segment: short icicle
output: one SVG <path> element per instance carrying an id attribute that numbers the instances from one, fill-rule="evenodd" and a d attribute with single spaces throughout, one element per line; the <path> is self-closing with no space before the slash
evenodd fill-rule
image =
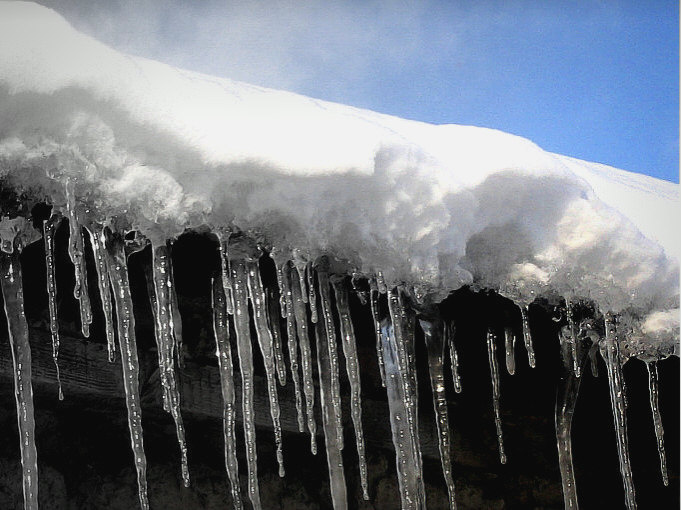
<path id="1" fill-rule="evenodd" d="M 11 253 L 0 252 L 1 285 L 13 364 L 15 397 L 19 430 L 23 486 L 24 510 L 38 510 L 38 476 L 33 395 L 31 376 L 31 352 L 28 328 L 24 310 L 22 275 L 18 249 L 13 248 Z"/>
<path id="2" fill-rule="evenodd" d="M 303 290 L 302 286 L 292 285 L 292 306 L 294 312 L 301 357 L 302 379 L 305 398 L 305 410 L 308 429 L 310 434 L 312 454 L 317 454 L 316 433 L 317 428 L 314 411 L 315 392 L 314 387 L 312 367 L 313 362 L 308 329 L 307 313 L 305 303 L 303 300 Z M 297 277 L 299 269 L 295 268 L 291 268 L 290 279 L 292 281 Z"/>
<path id="3" fill-rule="evenodd" d="M 664 432 L 658 400 L 659 391 L 658 384 L 658 372 L 657 361 L 648 361 L 646 363 L 649 379 L 649 397 L 655 432 L 662 479 L 665 486 L 669 484 L 668 478 L 666 457 L 664 441 Z"/>
<path id="4" fill-rule="evenodd" d="M 515 335 L 510 327 L 506 327 L 504 330 L 505 342 L 505 360 L 507 372 L 511 375 L 514 375 L 515 371 Z"/>
<path id="5" fill-rule="evenodd" d="M 438 443 L 443 473 L 448 492 L 450 510 L 456 510 L 455 487 L 452 474 L 451 443 L 444 375 L 444 360 L 445 346 L 443 334 L 447 327 L 439 317 L 433 318 L 423 318 L 419 321 L 423 331 L 427 350 L 429 371 L 438 436 Z"/>
<path id="6" fill-rule="evenodd" d="M 563 373 L 559 381 L 556 393 L 555 418 L 556 438 L 565 510 L 575 510 L 579 509 L 573 463 L 571 427 L 575 408 L 579 392 L 581 379 L 577 377 L 574 368 L 575 363 L 580 367 L 584 364 L 586 356 L 584 351 L 580 351 L 580 358 L 573 362 L 572 347 L 566 336 L 572 332 L 566 332 L 564 327 L 559 336 L 560 342 Z"/>
<path id="7" fill-rule="evenodd" d="M 305 420 L 303 412 L 302 396 L 300 385 L 300 372 L 298 362 L 298 342 L 296 334 L 296 322 L 294 310 L 291 280 L 289 276 L 289 269 L 290 265 L 288 261 L 280 259 L 278 255 L 271 255 L 274 260 L 277 271 L 282 315 L 286 319 L 287 345 L 289 356 L 291 375 L 293 382 L 298 428 L 300 432 L 304 432 L 305 428 Z"/>
<path id="8" fill-rule="evenodd" d="M 106 242 L 106 249 L 111 283 L 114 295 L 114 304 L 116 312 L 119 345 L 128 418 L 132 450 L 136 467 L 138 486 L 138 495 L 141 508 L 145 510 L 149 508 L 147 493 L 146 466 L 146 458 L 144 449 L 139 388 L 139 365 L 136 342 L 133 306 L 128 277 L 127 265 L 123 238 L 117 234 L 108 234 Z"/>
<path id="9" fill-rule="evenodd" d="M 629 452 L 627 432 L 626 411 L 622 368 L 620 356 L 619 341 L 616 323 L 617 318 L 611 313 L 605 313 L 605 337 L 600 344 L 600 352 L 606 364 L 607 370 L 611 404 L 615 427 L 619 459 L 625 494 L 625 499 L 627 510 L 636 510 L 635 492 Z"/>
<path id="10" fill-rule="evenodd" d="M 269 328 L 265 294 L 261 280 L 258 259 L 246 260 L 248 293 L 252 306 L 257 339 L 264 362 L 267 382 L 270 413 L 272 420 L 275 438 L 276 456 L 279 467 L 279 476 L 284 478 L 285 474 L 282 446 L 282 434 L 280 420 L 280 410 L 276 382 L 276 368 L 272 334 Z"/>
<path id="11" fill-rule="evenodd" d="M 492 330 L 488 328 L 487 337 L 487 342 L 488 358 L 492 382 L 493 398 L 493 407 L 495 419 L 495 425 L 499 451 L 499 455 L 501 464 L 505 464 L 507 460 L 504 448 L 502 425 L 500 411 L 500 382 L 498 364 L 496 353 L 496 336 Z"/>
<path id="12" fill-rule="evenodd" d="M 319 293 L 322 315 L 325 325 L 326 336 L 330 365 L 330 396 L 331 402 L 335 409 L 334 415 L 336 420 L 337 434 L 339 449 L 343 449 L 344 445 L 341 403 L 339 371 L 338 349 L 333 314 L 331 306 L 330 283 L 328 269 L 328 258 L 324 256 L 319 259 L 316 270 L 319 287 Z"/>
<path id="13" fill-rule="evenodd" d="M 113 318 L 110 285 L 109 270 L 107 262 L 105 242 L 103 228 L 98 226 L 92 226 L 87 229 L 89 234 L 93 251 L 96 266 L 98 287 L 105 321 L 105 332 L 107 340 L 107 348 L 109 361 L 113 362 L 115 355 L 115 342 Z"/>
<path id="14" fill-rule="evenodd" d="M 455 344 L 455 333 L 456 329 L 453 321 L 445 321 L 444 332 L 445 343 L 448 345 L 454 388 L 456 393 L 462 393 L 462 388 L 461 377 L 459 371 L 459 364 L 458 355 Z"/>
<path id="15" fill-rule="evenodd" d="M 326 321 L 317 321 L 316 326 L 316 340 L 317 362 L 319 377 L 322 412 L 322 421 L 324 432 L 327 461 L 329 473 L 331 498 L 334 510 L 343 510 L 348 508 L 347 493 L 342 454 L 340 447 L 341 442 L 337 436 L 338 432 L 337 423 L 339 419 L 336 414 L 340 408 L 332 401 L 331 377 L 332 369 L 330 360 L 326 327 Z"/>
<path id="16" fill-rule="evenodd" d="M 351 390 L 351 416 L 355 431 L 361 485 L 364 499 L 369 501 L 366 457 L 364 437 L 362 424 L 361 391 L 361 383 L 356 339 L 350 313 L 348 290 L 345 284 L 345 278 L 334 274 L 331 279 L 335 295 L 337 312 L 340 319 L 340 327 L 342 339 L 342 347 L 346 362 L 346 370 Z"/>
<path id="17" fill-rule="evenodd" d="M 421 510 L 425 508 L 424 496 L 421 492 L 421 469 L 419 460 L 415 454 L 416 449 L 412 432 L 409 414 L 410 399 L 409 395 L 407 370 L 405 366 L 406 361 L 403 350 L 399 348 L 396 330 L 401 329 L 402 325 L 395 326 L 390 308 L 385 306 L 385 298 L 379 300 L 378 315 L 381 326 L 381 338 L 385 364 L 386 376 L 386 390 L 388 398 L 392 436 L 396 455 L 396 465 L 402 510 Z M 391 291 L 390 299 L 398 299 Z"/>
<path id="18" fill-rule="evenodd" d="M 54 237 L 61 220 L 61 216 L 53 214 L 49 219 L 43 221 L 43 233 L 45 254 L 46 270 L 46 277 L 48 301 L 50 328 L 52 344 L 52 356 L 55 367 L 58 386 L 58 396 L 59 400 L 63 400 L 64 396 L 63 394 L 58 361 L 58 357 L 60 341 L 57 307 L 57 295 L 54 253 L 55 249 L 54 242 Z"/>
<path id="19" fill-rule="evenodd" d="M 257 473 L 257 457 L 254 400 L 254 368 L 252 347 L 249 322 L 248 297 L 248 290 L 247 286 L 248 274 L 245 261 L 230 258 L 230 269 L 234 303 L 234 323 L 237 341 L 237 350 L 242 381 L 242 412 L 246 451 L 248 486 L 249 497 L 254 510 L 262 509 Z"/>
<path id="20" fill-rule="evenodd" d="M 240 491 L 238 464 L 236 452 L 235 421 L 235 387 L 233 377 L 233 366 L 229 334 L 229 320 L 226 307 L 226 298 L 222 281 L 214 278 L 212 282 L 212 302 L 214 333 L 216 340 L 216 353 L 219 368 L 223 403 L 223 427 L 225 466 L 230 485 L 234 508 L 239 510 L 243 508 Z"/>
<path id="21" fill-rule="evenodd" d="M 174 353 L 177 347 L 175 336 L 175 319 L 173 311 L 172 296 L 174 290 L 172 281 L 170 252 L 166 243 L 162 243 L 152 247 L 153 265 L 153 278 L 155 298 L 155 317 L 157 324 L 157 341 L 161 379 L 163 385 L 166 392 L 168 408 L 175 424 L 181 459 L 181 472 L 184 485 L 188 487 L 190 482 L 188 469 L 187 452 L 184 427 L 180 407 L 180 394 L 175 371 L 175 358 Z"/>
<path id="22" fill-rule="evenodd" d="M 370 304 L 374 326 L 376 342 L 376 349 L 380 375 L 383 388 L 386 388 L 386 380 L 385 367 L 381 336 L 381 326 L 378 317 L 378 302 L 379 296 L 378 285 L 375 278 L 371 278 L 369 281 L 370 290 L 369 291 Z"/>
<path id="23" fill-rule="evenodd" d="M 536 367 L 536 361 L 530 327 L 529 324 L 528 312 L 529 306 L 521 304 L 519 305 L 521 313 L 522 329 L 523 338 L 525 347 L 527 352 L 529 365 L 532 369 Z"/>
<path id="24" fill-rule="evenodd" d="M 88 290 L 87 279 L 87 270 L 85 258 L 82 227 L 78 219 L 77 207 L 74 192 L 74 184 L 70 180 L 65 187 L 67 202 L 67 212 L 69 224 L 69 231 L 68 254 L 74 266 L 75 283 L 73 295 L 79 302 L 82 335 L 87 338 L 89 337 L 89 327 L 92 322 L 92 313 Z"/>

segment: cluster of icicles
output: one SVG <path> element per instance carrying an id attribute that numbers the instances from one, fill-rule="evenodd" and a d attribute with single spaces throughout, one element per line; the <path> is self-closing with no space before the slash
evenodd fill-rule
<path id="1" fill-rule="evenodd" d="M 369 499 L 361 410 L 360 376 L 355 336 L 348 300 L 350 290 L 347 275 L 332 269 L 333 258 L 325 256 L 309 261 L 296 250 L 268 250 L 276 265 L 278 290 L 264 288 L 258 264 L 264 250 L 247 235 L 215 231 L 220 250 L 221 272 L 213 279 L 212 294 L 214 329 L 222 390 L 225 464 L 235 509 L 243 508 L 239 479 L 235 431 L 235 387 L 230 328 L 234 328 L 241 385 L 249 499 L 254 509 L 262 508 L 258 487 L 254 409 L 254 363 L 249 322 L 252 318 L 264 362 L 280 477 L 285 475 L 276 381 L 284 385 L 287 374 L 278 317 L 285 319 L 289 368 L 294 387 L 299 431 L 309 431 L 312 453 L 316 453 L 315 389 L 311 341 L 315 340 L 322 420 L 333 507 L 340 510 L 348 507 L 342 455 L 343 437 L 339 376 L 339 337 L 351 390 L 351 415 L 354 426 L 363 497 Z M 418 423 L 414 335 L 417 321 L 424 332 L 443 473 L 452 510 L 456 507 L 451 457 L 444 366 L 448 351 L 455 390 L 461 392 L 454 324 L 439 317 L 436 307 L 417 307 L 405 287 L 388 288 L 380 273 L 367 278 L 368 286 L 356 291 L 364 304 L 368 301 L 373 317 L 380 374 L 387 393 L 402 509 L 426 508 Z M 74 198 L 67 187 L 66 215 L 70 227 L 69 254 L 75 268 L 74 296 L 79 301 L 83 335 L 88 337 L 92 314 L 88 293 L 83 235 L 89 236 L 95 259 L 110 361 L 118 350 L 121 360 L 131 442 L 137 474 L 140 507 L 149 508 L 138 377 L 139 371 L 132 302 L 127 269 L 127 256 L 149 244 L 141 235 L 132 240 L 109 226 L 79 221 Z M 575 319 L 575 306 L 568 302 L 565 311 L 567 322 L 560 335 L 565 372 L 560 384 L 556 405 L 556 430 L 565 508 L 578 508 L 571 450 L 571 423 L 583 368 L 588 357 L 595 372 L 597 350 L 606 362 L 618 450 L 628 510 L 636 507 L 627 440 L 626 407 L 616 316 L 605 314 L 605 335 L 598 335 L 592 318 Z M 1 280 L 14 365 L 15 391 L 20 434 L 25 509 L 36 509 L 38 480 L 31 381 L 31 358 L 23 301 L 19 250 L 36 239 L 29 221 L 20 217 L 2 220 Z M 173 416 L 180 449 L 183 484 L 190 484 L 176 367 L 182 360 L 182 329 L 173 279 L 169 242 L 152 243 L 152 264 L 145 269 L 153 311 L 164 409 Z M 59 340 L 55 287 L 54 240 L 62 215 L 55 212 L 43 225 L 51 333 L 55 366 L 58 360 Z M 500 413 L 500 384 L 495 332 L 488 330 L 487 341 L 497 439 L 501 464 L 506 462 Z M 658 403 L 656 362 L 649 362 L 650 397 L 663 481 L 667 484 L 663 433 Z M 510 328 L 505 329 L 505 367 L 510 374 L 515 373 L 515 338 Z M 520 306 L 524 342 L 532 368 L 535 361 L 526 305 Z M 334 315 L 341 329 L 336 331 Z"/>

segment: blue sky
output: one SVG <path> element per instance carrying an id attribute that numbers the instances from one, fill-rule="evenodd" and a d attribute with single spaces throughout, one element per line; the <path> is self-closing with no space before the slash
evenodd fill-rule
<path id="1" fill-rule="evenodd" d="M 679 10 L 677 2 L 660 0 L 634 1 L 446 1 L 348 0 L 344 2 L 264 0 L 241 1 L 217 0 L 159 2 L 152 0 L 42 0 L 60 12 L 78 28 L 123 51 L 164 61 L 173 65 L 428 122 L 467 124 L 494 128 L 527 137 L 545 149 L 679 182 Z"/>

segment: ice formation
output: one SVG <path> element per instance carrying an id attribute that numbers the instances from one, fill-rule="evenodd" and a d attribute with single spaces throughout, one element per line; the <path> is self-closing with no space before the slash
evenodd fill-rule
<path id="1" fill-rule="evenodd" d="M 234 444 L 234 383 L 229 328 L 234 327 L 242 399 L 249 498 L 254 508 L 261 508 L 258 486 L 253 395 L 253 340 L 264 358 L 277 459 L 284 476 L 276 380 L 283 384 L 289 371 L 294 385 L 299 428 L 310 431 L 312 452 L 316 452 L 314 362 L 311 344 L 315 342 L 325 444 L 334 509 L 346 508 L 338 338 L 341 345 L 351 389 L 351 412 L 365 498 L 367 494 L 358 364 L 346 279 L 366 280 L 381 376 L 388 396 L 402 508 L 426 507 L 420 446 L 414 338 L 417 321 L 425 334 L 443 470 L 452 509 L 455 502 L 443 368 L 448 350 L 456 392 L 462 390 L 453 324 L 438 315 L 437 304 L 461 285 L 494 290 L 519 305 L 523 340 L 531 367 L 536 365 L 527 307 L 541 296 L 562 296 L 567 325 L 561 333 L 566 371 L 556 407 L 556 429 L 566 508 L 577 508 L 570 444 L 570 425 L 585 360 L 599 349 L 607 367 L 627 508 L 636 508 L 628 449 L 622 365 L 630 355 L 650 362 L 650 397 L 663 477 L 667 474 L 657 396 L 656 360 L 679 352 L 679 253 L 677 185 L 543 151 L 528 140 L 489 129 L 452 125 L 431 125 L 177 69 L 155 62 L 119 53 L 78 32 L 53 11 L 27 2 L 0 3 L 0 180 L 28 202 L 48 201 L 54 214 L 44 225 L 50 318 L 55 364 L 58 360 L 53 254 L 55 225 L 66 217 L 83 335 L 88 337 L 92 314 L 86 277 L 84 232 L 90 236 L 111 357 L 118 339 L 141 508 L 148 508 L 134 322 L 125 253 L 152 244 L 153 261 L 147 275 L 154 316 L 164 405 L 176 422 L 183 482 L 190 482 L 175 370 L 182 359 L 182 335 L 169 255 L 174 237 L 191 228 L 208 227 L 217 239 L 223 265 L 213 284 L 214 327 L 224 403 L 225 463 L 236 509 L 242 506 Z M 37 470 L 28 341 L 17 252 L 41 237 L 24 218 L 30 212 L 2 206 L 2 286 L 14 362 L 26 508 L 37 508 Z M 500 415 L 496 334 L 490 329 L 487 339 L 500 458 L 505 462 Z M 277 288 L 264 288 L 258 263 L 263 253 L 274 258 L 277 269 Z M 506 371 L 515 372 L 515 336 L 505 330 Z M 582 304 L 592 312 L 576 316 L 574 307 Z M 280 317 L 286 321 L 286 341 L 278 327 Z M 251 314 L 258 338 L 251 339 Z M 284 346 L 288 349 L 289 367 L 284 366 Z M 619 346 L 626 336 L 630 350 Z"/>

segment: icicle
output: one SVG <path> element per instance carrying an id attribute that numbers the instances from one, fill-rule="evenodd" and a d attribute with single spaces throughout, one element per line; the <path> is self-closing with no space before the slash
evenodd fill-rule
<path id="1" fill-rule="evenodd" d="M 359 365 L 355 335 L 350 313 L 348 294 L 343 277 L 333 276 L 331 280 L 335 295 L 337 312 L 339 316 L 343 350 L 346 362 L 346 370 L 351 389 L 351 415 L 355 431 L 357 452 L 358 453 L 360 477 L 364 500 L 369 500 L 366 461 L 363 428 L 361 418 L 362 411 L 361 406 L 361 386 Z"/>
<path id="2" fill-rule="evenodd" d="M 529 306 L 520 304 L 519 306 L 521 311 L 522 326 L 522 330 L 525 347 L 527 352 L 529 365 L 531 368 L 535 368 L 536 364 L 535 353 L 534 354 L 533 342 L 529 325 L 528 312 Z"/>
<path id="3" fill-rule="evenodd" d="M 574 373 L 577 378 L 581 377 L 581 368 L 579 360 L 581 359 L 581 354 L 579 351 L 579 344 L 577 327 L 574 320 L 574 314 L 573 305 L 569 300 L 566 307 L 566 311 L 568 326 L 568 335 L 567 340 L 571 350 L 572 365 Z"/>
<path id="4" fill-rule="evenodd" d="M 212 279 L 212 303 L 214 332 L 216 340 L 216 353 L 220 373 L 221 389 L 223 401 L 223 428 L 225 465 L 230 485 L 234 508 L 238 510 L 243 508 L 240 492 L 238 465 L 236 450 L 235 423 L 235 388 L 233 378 L 233 367 L 231 349 L 229 338 L 229 321 L 226 306 L 226 299 L 224 289 L 221 281 Z"/>
<path id="5" fill-rule="evenodd" d="M 578 510 L 578 503 L 572 453 L 572 441 L 571 434 L 572 420 L 579 392 L 581 379 L 577 377 L 574 368 L 575 364 L 580 367 L 584 362 L 585 356 L 581 352 L 577 361 L 572 358 L 572 346 L 567 337 L 572 333 L 563 329 L 560 334 L 561 357 L 563 362 L 564 372 L 559 382 L 556 394 L 555 419 L 557 446 L 565 510 Z"/>
<path id="6" fill-rule="evenodd" d="M 386 385 L 386 379 L 381 334 L 381 326 L 378 317 L 378 304 L 379 294 L 377 282 L 374 278 L 369 279 L 370 291 L 370 303 L 375 332 L 377 357 L 382 385 L 385 389 Z"/>
<path id="7" fill-rule="evenodd" d="M 515 336 L 511 328 L 507 327 L 504 329 L 505 339 L 505 358 L 506 366 L 507 370 L 510 375 L 514 375 L 515 371 Z"/>
<path id="8" fill-rule="evenodd" d="M 173 348 L 178 366 L 180 369 L 183 365 L 183 346 L 182 323 L 179 307 L 174 279 L 172 264 L 170 261 L 170 255 L 168 255 L 169 262 L 168 266 L 169 274 L 169 298 L 171 315 L 172 333 L 172 338 L 174 339 Z"/>
<path id="9" fill-rule="evenodd" d="M 227 250 L 227 240 L 223 238 L 223 234 L 218 231 L 216 235 L 218 239 L 219 252 L 221 264 L 221 281 L 224 289 L 226 312 L 230 315 L 234 315 L 233 292 L 230 276 L 229 263 L 226 248 Z"/>
<path id="10" fill-rule="evenodd" d="M 286 367 L 283 352 L 280 325 L 280 310 L 275 299 L 272 289 L 267 289 L 266 293 L 267 313 L 268 326 L 272 332 L 275 366 L 280 386 L 285 386 L 286 382 Z"/>
<path id="11" fill-rule="evenodd" d="M 455 327 L 453 322 L 450 321 L 445 323 L 444 331 L 445 341 L 447 343 L 449 350 L 452 374 L 455 392 L 460 394 L 462 391 L 461 379 L 459 371 L 459 364 L 457 351 L 455 345 Z"/>
<path id="12" fill-rule="evenodd" d="M 662 479 L 665 486 L 669 485 L 666 461 L 666 456 L 664 442 L 664 431 L 658 401 L 658 369 L 656 361 L 650 361 L 646 363 L 649 379 L 649 396 L 654 425 Z"/>
<path id="13" fill-rule="evenodd" d="M 234 322 L 237 340 L 237 350 L 242 381 L 242 413 L 246 450 L 249 497 L 254 510 L 261 510 L 261 505 L 257 473 L 257 460 L 254 397 L 254 366 L 249 321 L 247 280 L 248 274 L 244 260 L 230 260 L 230 267 L 234 304 Z"/>
<path id="14" fill-rule="evenodd" d="M 257 260 L 248 260 L 246 264 L 248 289 L 253 311 L 254 320 L 258 343 L 263 357 L 267 381 L 270 411 L 274 430 L 277 461 L 279 465 L 279 476 L 284 477 L 285 473 L 283 460 L 282 443 L 282 435 L 280 421 L 280 411 L 276 383 L 276 371 L 272 335 L 267 323 L 267 310 L 265 300 L 265 294 L 262 284 Z"/>
<path id="15" fill-rule="evenodd" d="M 307 314 L 301 286 L 292 285 L 292 306 L 294 311 L 301 356 L 303 387 L 305 398 L 307 423 L 311 438 L 311 452 L 316 455 L 317 451 L 316 438 L 316 422 L 314 412 L 314 387 L 312 371 L 312 357 L 308 329 Z M 299 273 L 296 268 L 291 268 L 291 280 L 294 280 Z"/>
<path id="16" fill-rule="evenodd" d="M 105 243 L 103 235 L 103 229 L 100 227 L 92 227 L 87 229 L 89 233 L 95 261 L 97 274 L 98 287 L 100 295 L 105 322 L 105 330 L 107 341 L 108 358 L 110 362 L 113 362 L 115 355 L 115 343 L 111 296 L 109 277 L 109 271 L 107 263 Z"/>
<path id="17" fill-rule="evenodd" d="M 23 485 L 24 506 L 25 510 L 38 510 L 38 478 L 33 395 L 31 379 L 31 351 L 29 341 L 28 325 L 25 318 L 21 269 L 18 250 L 12 248 L 12 253 L 0 253 L 0 265 L 2 290 L 14 371 L 14 385 L 20 443 Z"/>
<path id="18" fill-rule="evenodd" d="M 300 386 L 300 378 L 298 360 L 298 342 L 296 334 L 296 322 L 293 306 L 292 287 L 296 286 L 291 284 L 291 280 L 289 276 L 289 261 L 274 260 L 277 267 L 277 274 L 281 276 L 278 283 L 280 286 L 280 299 L 283 299 L 282 312 L 286 320 L 287 338 L 287 345 L 289 353 L 290 366 L 294 388 L 295 401 L 298 427 L 300 432 L 304 432 L 305 428 L 305 420 L 303 412 L 302 396 Z"/>
<path id="19" fill-rule="evenodd" d="M 300 250 L 294 250 L 294 255 L 293 265 L 295 268 L 298 276 L 298 280 L 302 301 L 307 304 L 309 301 L 309 296 L 307 284 L 306 279 L 306 273 L 307 263 L 299 257 L 295 256 Z"/>
<path id="20" fill-rule="evenodd" d="M 155 339 L 157 347 L 157 352 L 159 368 L 159 375 L 161 383 L 163 409 L 167 412 L 171 413 L 169 395 L 166 370 L 163 368 L 165 363 L 165 355 L 159 345 L 161 337 L 161 327 L 159 319 L 153 273 L 153 263 L 144 264 L 144 271 L 148 296 L 150 303 L 150 307 L 153 318 Z"/>
<path id="21" fill-rule="evenodd" d="M 386 294 L 388 293 L 388 289 L 385 281 L 383 273 L 380 271 L 378 271 L 376 276 L 377 288 L 380 294 Z"/>
<path id="22" fill-rule="evenodd" d="M 107 245 L 107 256 L 111 283 L 114 293 L 114 303 L 116 312 L 119 346 L 121 361 L 132 450 L 136 467 L 138 486 L 138 495 L 141 508 L 145 510 L 149 508 L 147 493 L 146 466 L 146 458 L 144 450 L 139 389 L 139 366 L 136 342 L 132 299 L 129 284 L 127 266 L 123 239 L 117 235 L 109 238 Z"/>
<path id="23" fill-rule="evenodd" d="M 158 329 L 157 343 L 162 384 L 165 388 L 168 407 L 175 424 L 181 458 L 181 472 L 184 485 L 189 486 L 189 477 L 184 426 L 180 409 L 180 396 L 175 374 L 174 351 L 177 345 L 175 338 L 175 318 L 173 314 L 172 296 L 173 290 L 169 249 L 166 244 L 161 244 L 152 248 L 153 260 L 153 278 L 155 298 L 155 312 Z"/>
<path id="24" fill-rule="evenodd" d="M 314 283 L 314 271 L 313 267 L 312 262 L 308 262 L 306 266 L 306 271 L 308 294 L 308 301 L 310 309 L 311 316 L 310 318 L 311 322 L 316 324 L 318 320 L 317 300 L 316 289 Z"/>
<path id="25" fill-rule="evenodd" d="M 334 413 L 336 420 L 338 447 L 342 450 L 344 446 L 340 389 L 338 351 L 335 327 L 331 306 L 330 286 L 328 270 L 328 259 L 322 256 L 318 262 L 316 273 L 319 286 L 319 292 L 322 314 L 325 325 L 330 366 L 331 371 L 330 376 L 330 396 L 331 402 L 335 409 Z"/>
<path id="26" fill-rule="evenodd" d="M 493 399 L 493 406 L 495 418 L 495 424 L 501 464 L 505 464 L 507 459 L 504 449 L 502 426 L 500 412 L 500 383 L 498 365 L 496 354 L 496 336 L 490 328 L 487 334 L 487 339 L 488 357 L 492 381 Z"/>
<path id="27" fill-rule="evenodd" d="M 277 282 L 279 293 L 280 317 L 286 319 L 290 313 L 290 311 L 287 307 L 286 303 L 287 296 L 291 290 L 288 287 L 288 282 L 285 281 L 285 269 L 288 264 L 286 257 L 281 256 L 276 249 L 273 249 L 270 255 L 275 264 Z"/>
<path id="28" fill-rule="evenodd" d="M 381 326 L 381 338 L 385 364 L 386 376 L 386 390 L 388 398 L 392 436 L 396 454 L 396 462 L 402 510 L 425 509 L 424 495 L 422 491 L 422 473 L 420 460 L 415 453 L 417 449 L 414 444 L 415 437 L 412 432 L 412 425 L 409 408 L 411 404 L 410 392 L 408 386 L 407 364 L 404 348 L 399 348 L 398 331 L 402 329 L 402 319 L 399 313 L 393 313 L 391 308 L 388 312 L 379 306 L 379 318 Z M 397 305 L 397 296 L 392 291 L 389 296 L 389 302 L 394 309 Z M 395 316 L 398 320 L 394 323 Z"/>
<path id="29" fill-rule="evenodd" d="M 597 355 L 599 348 L 598 343 L 594 342 L 590 348 L 589 351 L 590 364 L 591 372 L 594 377 L 598 377 L 598 360 Z"/>
<path id="30" fill-rule="evenodd" d="M 63 394 L 58 361 L 58 356 L 60 340 L 59 333 L 59 327 L 57 309 L 57 295 L 55 271 L 54 250 L 54 236 L 57 228 L 61 221 L 61 217 L 57 215 L 52 215 L 49 220 L 43 220 L 43 232 L 46 266 L 46 275 L 50 328 L 52 343 L 52 354 L 56 372 L 56 377 L 58 385 L 58 396 L 59 400 L 63 400 L 64 396 Z"/>
<path id="31" fill-rule="evenodd" d="M 615 426 L 620 467 L 624 485 L 626 506 L 628 510 L 635 510 L 636 506 L 634 485 L 629 454 L 625 405 L 622 370 L 619 349 L 619 340 L 616 327 L 616 317 L 608 312 L 605 317 L 605 337 L 601 342 L 600 351 L 607 368 L 611 405 Z"/>
<path id="32" fill-rule="evenodd" d="M 451 444 L 444 376 L 444 355 L 445 347 L 443 333 L 448 327 L 438 318 L 434 320 L 419 319 L 420 324 L 423 331 L 428 354 L 428 363 L 438 435 L 438 443 L 443 473 L 448 492 L 450 510 L 456 510 L 455 489 L 451 467 L 452 463 L 450 449 Z"/>
<path id="33" fill-rule="evenodd" d="M 75 283 L 73 296 L 79 301 L 82 335 L 87 338 L 89 337 L 89 327 L 92 322 L 92 311 L 88 292 L 87 277 L 87 270 L 84 252 L 82 229 L 81 225 L 78 221 L 74 191 L 74 184 L 70 180 L 65 187 L 67 202 L 67 211 L 70 231 L 68 247 L 68 254 L 74 266 Z"/>
<path id="34" fill-rule="evenodd" d="M 316 326 L 316 340 L 317 362 L 319 377 L 322 412 L 322 422 L 324 431 L 327 462 L 329 472 L 331 496 L 334 510 L 347 509 L 347 493 L 342 454 L 340 447 L 341 441 L 338 437 L 337 423 L 340 419 L 337 415 L 339 408 L 332 400 L 332 370 L 329 352 L 327 333 L 325 326 L 327 321 L 317 321 Z"/>

